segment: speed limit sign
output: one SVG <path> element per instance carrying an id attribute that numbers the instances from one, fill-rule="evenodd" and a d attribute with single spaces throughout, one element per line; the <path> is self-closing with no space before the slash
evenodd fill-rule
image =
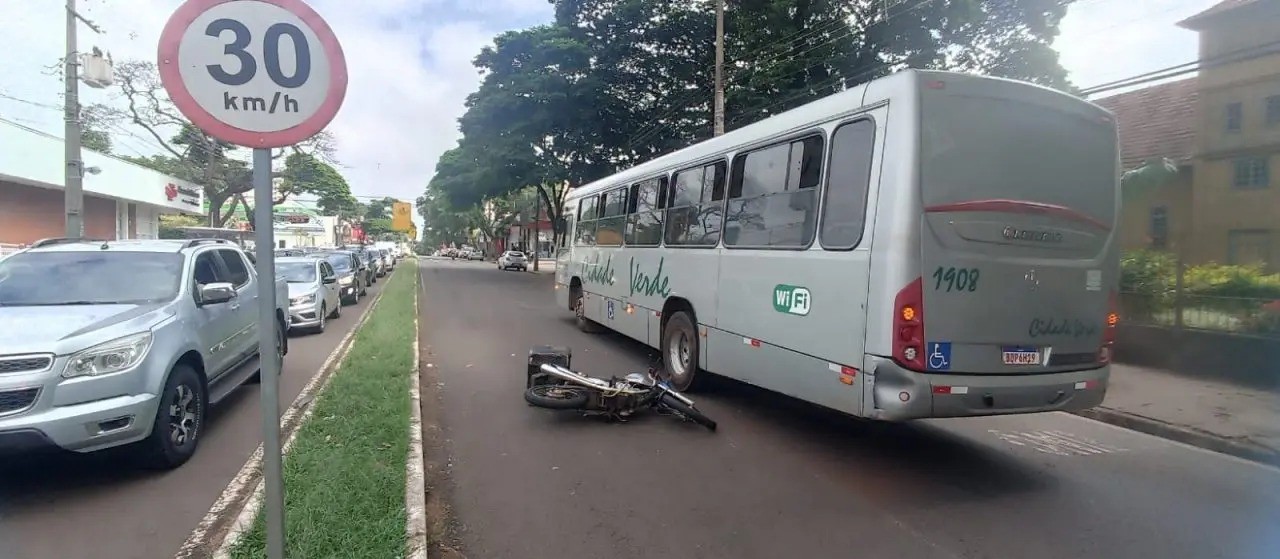
<path id="1" fill-rule="evenodd" d="M 188 0 L 172 15 L 163 30 L 159 47 L 159 71 L 162 83 L 177 107 L 192 123 L 215 138 L 243 146 L 257 148 L 284 147 L 302 142 L 324 129 L 337 113 L 346 94 L 347 70 L 342 49 L 328 24 L 302 0 Z"/>

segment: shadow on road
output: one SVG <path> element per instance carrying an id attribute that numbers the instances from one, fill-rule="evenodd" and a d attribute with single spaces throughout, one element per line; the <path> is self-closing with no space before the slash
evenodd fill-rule
<path id="1" fill-rule="evenodd" d="M 712 375 L 693 397 L 720 424 L 720 436 L 732 436 L 734 429 L 750 429 L 762 422 L 788 440 L 802 441 L 794 447 L 822 462 L 845 468 L 849 475 L 839 478 L 856 486 L 881 484 L 895 493 L 884 497 L 899 499 L 905 497 L 939 503 L 1001 498 L 1014 494 L 1049 490 L 1058 483 L 1053 478 L 1012 454 L 944 429 L 945 425 L 976 420 L 972 419 L 931 420 L 891 423 L 858 418 L 725 377 Z M 655 362 L 659 352 L 617 333 L 608 332 L 595 337 L 605 348 L 634 358 L 623 365 Z M 629 370 L 582 371 L 595 376 L 625 375 Z M 600 425 L 599 421 L 563 414 L 586 425 Z M 632 421 L 671 420 L 647 415 Z M 859 487 L 864 492 L 875 493 L 874 487 Z M 690 423 L 690 430 L 702 430 Z M 573 324 L 571 316 L 564 321 Z"/>

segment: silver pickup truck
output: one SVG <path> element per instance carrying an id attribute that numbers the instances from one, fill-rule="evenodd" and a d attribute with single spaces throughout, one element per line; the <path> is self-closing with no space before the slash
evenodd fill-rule
<path id="1" fill-rule="evenodd" d="M 60 449 L 84 453 L 131 444 L 146 466 L 171 469 L 185 463 L 197 449 L 208 409 L 241 385 L 259 377 L 258 280 L 251 258 L 234 244 L 214 239 L 121 241 L 47 239 L 0 261 L 0 454 L 23 454 L 46 449 Z M 270 357 L 281 361 L 288 350 L 288 287 L 284 279 L 276 279 L 276 351 Z"/>

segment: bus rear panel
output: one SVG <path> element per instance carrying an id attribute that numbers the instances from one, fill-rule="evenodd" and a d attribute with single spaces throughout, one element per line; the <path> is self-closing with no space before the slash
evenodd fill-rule
<path id="1" fill-rule="evenodd" d="M 937 80 L 926 78 L 920 84 L 919 223 L 903 226 L 919 227 L 919 276 L 899 291 L 894 304 L 892 362 L 877 381 L 875 408 L 885 417 L 938 417 L 1082 409 L 1098 405 L 1104 396 L 1114 332 L 1118 253 L 1113 238 L 1118 206 L 1118 167 L 1116 125 L 1107 112 L 1084 101 L 1042 88 L 1008 81 L 960 77 Z"/>

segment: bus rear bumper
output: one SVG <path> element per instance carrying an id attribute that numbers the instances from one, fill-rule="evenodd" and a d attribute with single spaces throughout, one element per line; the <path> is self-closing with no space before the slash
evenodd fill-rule
<path id="1" fill-rule="evenodd" d="M 1026 375 L 980 375 L 919 373 L 905 369 L 890 360 L 877 357 L 871 378 L 872 408 L 864 415 L 876 419 L 894 421 L 922 418 L 962 417 L 1059 411 L 1077 411 L 1098 406 L 1104 399 L 1110 373 L 1109 365 L 1090 370 Z"/>

